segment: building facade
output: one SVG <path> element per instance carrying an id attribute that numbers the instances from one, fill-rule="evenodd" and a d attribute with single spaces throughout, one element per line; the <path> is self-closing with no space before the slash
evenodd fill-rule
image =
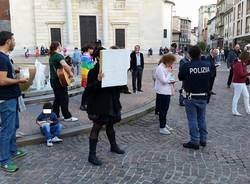
<path id="1" fill-rule="evenodd" d="M 183 49 L 184 47 L 188 47 L 191 43 L 191 21 L 190 19 L 177 16 L 173 16 L 173 36 L 174 38 L 173 43 L 175 43 L 179 46 L 179 48 Z M 176 43 L 178 38 L 180 42 Z M 179 35 L 179 39 L 178 37 Z"/>
<path id="2" fill-rule="evenodd" d="M 246 44 L 250 43 L 250 0 L 234 0 L 233 21 L 233 27 L 234 43 L 239 43 L 243 48 Z"/>
<path id="3" fill-rule="evenodd" d="M 198 27 L 194 27 L 191 31 L 191 38 L 190 45 L 194 46 L 195 45 L 198 43 Z"/>
<path id="4" fill-rule="evenodd" d="M 102 41 L 105 47 L 109 47 L 112 45 L 116 45 L 122 48 L 132 49 L 135 44 L 139 44 L 145 50 L 151 48 L 156 51 L 161 46 L 166 47 L 170 47 L 172 38 L 172 9 L 175 4 L 167 0 L 142 0 L 126 0 L 21 0 L 23 1 L 10 0 L 11 29 L 15 34 L 17 45 L 17 51 L 24 47 L 45 46 L 49 46 L 51 42 L 56 40 L 61 42 L 63 46 L 72 49 L 75 47 L 82 47 L 87 44 L 93 44 L 98 38 Z"/>
<path id="5" fill-rule="evenodd" d="M 216 4 L 213 4 L 209 5 L 201 6 L 199 9 L 199 15 L 198 32 L 198 40 L 199 42 L 204 41 L 206 42 L 207 36 L 207 24 L 209 20 L 213 18 L 216 14 Z"/>
<path id="6" fill-rule="evenodd" d="M 10 25 L 10 19 L 9 4 L 9 0 L 0 0 L 0 6 L 1 4 L 0 9 L 0 31 L 5 30 L 10 31 L 11 27 L 10 29 L 11 26 Z"/>
<path id="7" fill-rule="evenodd" d="M 209 49 L 213 48 L 217 48 L 217 41 L 216 26 L 216 16 L 214 17 L 208 21 L 207 28 L 208 32 L 207 37 L 207 43 L 206 41 L 207 46 Z"/>

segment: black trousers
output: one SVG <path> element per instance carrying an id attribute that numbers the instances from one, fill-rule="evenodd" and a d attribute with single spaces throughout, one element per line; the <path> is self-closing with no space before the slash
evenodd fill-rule
<path id="1" fill-rule="evenodd" d="M 83 106 L 83 107 L 87 105 L 87 97 L 86 88 L 82 94 L 81 106 Z"/>
<path id="2" fill-rule="evenodd" d="M 55 98 L 54 99 L 53 108 L 53 112 L 58 116 L 56 117 L 60 117 L 60 109 L 61 107 L 62 114 L 65 119 L 71 118 L 72 116 L 68 109 L 69 102 L 68 91 L 67 87 L 63 87 L 59 84 L 51 84 L 54 94 Z"/>
<path id="3" fill-rule="evenodd" d="M 227 84 L 229 86 L 230 86 L 232 82 L 233 74 L 232 66 L 231 66 L 228 79 Z"/>
<path id="4" fill-rule="evenodd" d="M 165 128 L 166 124 L 166 118 L 170 103 L 171 96 L 169 95 L 165 95 L 157 94 L 158 101 L 159 113 L 160 128 Z"/>
<path id="5" fill-rule="evenodd" d="M 143 68 L 139 67 L 138 66 L 136 70 L 135 68 L 132 72 L 132 83 L 133 91 L 140 91 L 142 86 L 142 82 Z M 137 83 L 137 87 L 136 85 Z"/>

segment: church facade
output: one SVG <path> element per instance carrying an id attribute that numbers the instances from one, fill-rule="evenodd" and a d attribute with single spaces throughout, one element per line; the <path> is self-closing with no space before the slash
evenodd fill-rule
<path id="1" fill-rule="evenodd" d="M 85 45 L 94 43 L 97 39 L 101 40 L 105 47 L 116 45 L 123 48 L 133 49 L 134 45 L 139 44 L 143 50 L 147 50 L 151 48 L 156 51 L 161 47 L 170 47 L 171 43 L 172 29 L 172 10 L 174 3 L 167 0 L 78 0 L 21 0 L 23 1 L 10 0 L 11 30 L 15 35 L 17 45 L 15 50 L 22 50 L 24 47 L 28 48 L 44 46 L 48 47 L 52 41 L 60 41 L 65 48 L 72 49 L 75 47 L 81 48 Z"/>

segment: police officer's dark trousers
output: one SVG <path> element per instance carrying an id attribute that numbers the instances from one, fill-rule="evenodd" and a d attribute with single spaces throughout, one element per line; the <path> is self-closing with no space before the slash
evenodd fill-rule
<path id="1" fill-rule="evenodd" d="M 191 140 L 190 142 L 197 145 L 201 142 L 206 143 L 207 139 L 207 129 L 205 117 L 206 113 L 206 110 L 207 100 L 201 99 L 197 99 L 191 98 L 193 99 L 186 99 L 185 102 L 185 106 L 188 122 L 189 129 L 190 133 Z"/>
<path id="2" fill-rule="evenodd" d="M 171 96 L 169 95 L 165 95 L 157 94 L 158 102 L 159 114 L 160 128 L 165 128 L 166 124 L 166 118 L 169 107 Z"/>

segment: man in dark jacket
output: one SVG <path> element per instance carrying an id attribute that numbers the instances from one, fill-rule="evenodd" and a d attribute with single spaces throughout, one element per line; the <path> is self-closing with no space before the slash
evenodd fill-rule
<path id="1" fill-rule="evenodd" d="M 210 52 L 209 56 L 207 57 L 207 61 L 210 63 L 211 67 L 211 76 L 209 85 L 209 89 L 210 95 L 215 95 L 217 94 L 212 91 L 213 87 L 217 72 L 216 68 L 218 65 L 216 64 L 216 60 L 215 60 L 218 54 L 218 50 L 216 49 L 211 49 Z"/>
<path id="2" fill-rule="evenodd" d="M 138 45 L 136 45 L 134 51 L 131 53 L 130 58 L 130 67 L 129 69 L 132 73 L 132 81 L 133 91 L 135 94 L 138 90 L 138 92 L 143 92 L 141 88 L 142 86 L 142 77 L 144 66 L 144 57 L 143 55 L 140 51 L 140 46 Z M 136 84 L 137 81 L 137 86 Z"/>
<path id="3" fill-rule="evenodd" d="M 232 66 L 234 61 L 238 59 L 241 52 L 240 49 L 240 45 L 238 44 L 236 44 L 233 50 L 231 50 L 228 54 L 227 60 L 228 68 L 230 68 L 230 71 L 227 84 L 227 85 L 229 89 L 232 82 L 233 75 L 233 71 Z"/>

